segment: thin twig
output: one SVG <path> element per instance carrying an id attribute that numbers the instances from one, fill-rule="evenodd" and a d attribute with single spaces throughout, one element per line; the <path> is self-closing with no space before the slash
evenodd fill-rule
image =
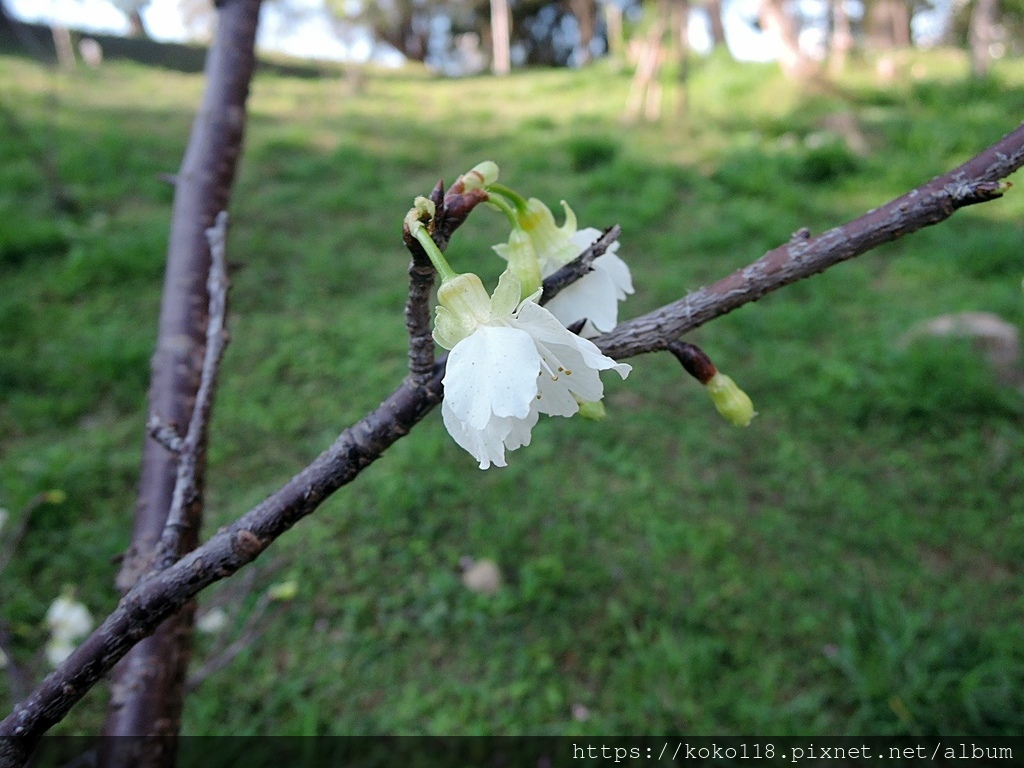
<path id="1" fill-rule="evenodd" d="M 200 382 L 187 432 L 178 444 L 178 462 L 177 475 L 167 520 L 158 547 L 155 568 L 162 570 L 180 558 L 180 539 L 188 524 L 187 507 L 198 498 L 198 467 L 199 455 L 206 438 L 220 363 L 229 337 L 225 325 L 229 284 L 226 263 L 227 211 L 221 211 L 217 216 L 213 227 L 207 229 L 211 260 L 207 284 L 209 295 L 208 321 L 205 352 Z"/>
<path id="2" fill-rule="evenodd" d="M 406 327 L 409 334 L 409 361 L 410 379 L 415 386 L 426 386 L 432 375 L 435 362 L 434 345 L 431 329 L 429 300 L 434 281 L 434 269 L 421 244 L 404 228 L 403 239 L 413 258 L 409 268 L 410 282 L 409 293 L 405 310 Z M 466 189 L 463 177 L 459 177 L 446 194 L 443 182 L 439 181 L 429 197 L 434 204 L 435 212 L 428 225 L 431 236 L 438 248 L 444 251 L 454 230 L 463 223 L 473 209 L 488 198 L 486 191 L 479 188 Z"/>
<path id="3" fill-rule="evenodd" d="M 187 691 L 191 692 L 198 688 L 208 677 L 227 666 L 261 634 L 260 621 L 272 601 L 266 591 L 260 597 L 247 618 L 244 626 L 234 641 L 216 651 L 204 662 L 200 668 L 189 675 L 186 684 Z"/>
<path id="4" fill-rule="evenodd" d="M 406 434 L 441 400 L 444 360 L 439 360 L 427 385 L 419 388 L 405 381 L 377 409 L 343 432 L 329 448 L 273 494 L 170 567 L 138 584 L 67 660 L 49 675 L 0 725 L 0 768 L 15 768 L 23 763 L 44 731 L 63 718 L 75 703 L 132 647 L 206 587 L 234 573 L 261 554 L 279 536 L 317 508 L 332 493 L 349 482 Z M 1024 165 L 1024 126 L 1020 128 L 957 169 L 856 220 L 795 247 L 790 243 L 772 251 L 754 264 L 673 304 L 630 322 L 596 340 L 605 353 L 621 358 L 662 349 L 682 333 L 781 287 L 913 231 L 948 218 L 958 207 L 998 197 L 1003 187 L 994 183 Z"/>
<path id="5" fill-rule="evenodd" d="M 153 414 L 147 423 L 147 431 L 150 436 L 162 445 L 169 451 L 178 455 L 182 450 L 183 440 L 175 427 L 163 420 L 160 416 Z"/>
<path id="6" fill-rule="evenodd" d="M 431 331 L 430 314 L 430 297 L 434 282 L 434 269 L 421 244 L 407 233 L 403 232 L 405 243 L 412 256 L 408 271 L 409 277 L 409 289 L 405 312 L 406 327 L 409 335 L 409 373 L 414 384 L 421 385 L 429 379 L 435 360 L 434 343 Z M 431 199 L 434 203 L 435 211 L 444 209 L 444 184 L 439 180 L 431 195 Z"/>
<path id="7" fill-rule="evenodd" d="M 544 280 L 541 304 L 549 302 L 559 293 L 567 287 L 591 271 L 594 260 L 605 253 L 608 248 L 621 236 L 621 228 L 618 224 L 607 229 L 607 230 L 575 259 L 562 267 Z"/>

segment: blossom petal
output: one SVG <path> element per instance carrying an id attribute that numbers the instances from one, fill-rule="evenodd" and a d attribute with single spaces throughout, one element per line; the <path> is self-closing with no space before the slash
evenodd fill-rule
<path id="1" fill-rule="evenodd" d="M 615 284 L 618 292 L 617 299 L 622 300 L 634 292 L 629 267 L 617 254 L 620 242 L 614 242 L 609 245 L 604 254 L 596 258 L 593 263 L 594 271 L 600 270 L 607 273 Z M 578 253 L 581 253 L 590 246 L 603 234 L 600 230 L 593 228 L 586 228 L 573 235 L 572 242 L 578 249 Z"/>
<path id="2" fill-rule="evenodd" d="M 630 294 L 634 293 L 634 289 L 629 268 L 623 260 L 615 252 L 619 243 L 615 243 L 603 255 L 594 260 L 593 264 L 595 271 L 601 271 L 608 275 L 616 286 L 618 299 L 623 300 Z"/>
<path id="3" fill-rule="evenodd" d="M 585 337 L 593 337 L 613 329 L 617 325 L 618 305 L 618 288 L 609 273 L 595 269 L 562 290 L 544 306 L 564 325 L 569 325 L 584 318 L 588 321 L 580 333 Z"/>
<path id="4" fill-rule="evenodd" d="M 480 326 L 473 334 L 459 342 L 449 354 L 446 374 L 443 382 L 446 402 L 453 413 L 470 429 L 482 430 L 487 426 L 492 416 L 526 418 L 537 392 L 537 377 L 540 370 L 540 356 L 529 333 L 512 327 Z"/>
<path id="5" fill-rule="evenodd" d="M 447 399 L 442 402 L 442 415 L 444 424 L 449 433 L 458 445 L 474 456 L 479 463 L 480 469 L 487 469 L 492 463 L 500 468 L 506 466 L 503 441 L 514 425 L 512 419 L 500 419 L 493 417 L 487 428 L 475 430 L 467 427 L 465 423 L 454 414 Z M 527 431 L 527 443 L 530 438 Z M 508 432 L 503 431 L 507 426 Z"/>
<path id="6" fill-rule="evenodd" d="M 467 427 L 452 411 L 446 400 L 442 404 L 442 416 L 446 428 L 458 445 L 467 451 L 477 459 L 480 469 L 487 469 L 492 464 L 499 467 L 506 467 L 505 450 L 511 451 L 530 444 L 532 428 L 536 425 L 539 417 L 537 408 L 533 406 L 525 419 L 493 416 L 484 430 L 474 430 Z"/>
<path id="7" fill-rule="evenodd" d="M 514 312 L 521 300 L 522 289 L 520 281 L 512 271 L 507 269 L 500 275 L 498 284 L 492 295 L 491 304 L 491 312 L 494 317 L 499 318 L 509 316 Z"/>
<path id="8" fill-rule="evenodd" d="M 568 379 L 563 373 L 556 380 L 543 371 L 538 378 L 538 390 L 537 409 L 541 412 L 551 416 L 571 417 L 579 411 L 579 405 L 568 383 Z M 597 397 L 599 399 L 603 390 L 599 377 L 595 372 L 586 369 L 581 374 L 580 380 L 585 382 L 587 378 L 595 379 L 599 390 Z M 571 375 L 576 379 L 576 373 Z M 593 391 L 592 385 L 588 390 Z"/>
<path id="9" fill-rule="evenodd" d="M 619 302 L 634 292 L 629 267 L 616 253 L 619 243 L 611 244 L 606 252 L 593 261 L 593 270 L 560 292 L 545 306 L 566 326 L 582 319 L 588 320 L 580 333 L 586 338 L 591 338 L 613 329 L 617 323 Z M 602 232 L 594 228 L 586 228 L 575 233 L 570 239 L 577 254 L 582 252 L 600 237 Z M 550 261 L 543 265 L 544 275 L 549 276 L 559 267 Z"/>
<path id="10" fill-rule="evenodd" d="M 542 356 L 547 369 L 542 368 L 537 384 L 539 395 L 538 407 L 541 412 L 552 415 L 571 416 L 578 411 L 577 399 L 588 401 L 599 401 L 603 395 L 603 385 L 599 376 L 600 370 L 613 369 L 624 379 L 632 368 L 628 364 L 618 363 L 606 356 L 591 342 L 571 333 L 547 310 L 531 302 L 522 302 L 517 319 L 511 322 L 529 332 Z"/>
<path id="11" fill-rule="evenodd" d="M 529 445 L 531 438 L 531 431 L 538 421 L 539 417 L 539 409 L 533 404 L 528 415 L 525 419 L 504 419 L 512 425 L 509 433 L 504 439 L 505 447 L 509 450 L 515 450 L 520 447 Z"/>
<path id="12" fill-rule="evenodd" d="M 595 370 L 615 369 L 624 380 L 631 369 L 630 365 L 617 362 L 601 353 L 597 346 L 588 340 L 579 337 L 569 331 L 545 308 L 530 302 L 523 302 L 519 310 L 518 321 L 514 321 L 516 326 L 528 331 L 533 338 L 553 351 L 556 346 L 567 347 L 578 352 L 582 357 L 585 366 Z"/>

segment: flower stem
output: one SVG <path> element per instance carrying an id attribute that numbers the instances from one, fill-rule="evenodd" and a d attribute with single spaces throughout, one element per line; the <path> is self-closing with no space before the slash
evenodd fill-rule
<path id="1" fill-rule="evenodd" d="M 491 188 L 488 202 L 504 212 L 509 220 L 513 229 L 519 227 L 519 221 L 516 211 L 501 194 L 494 194 L 494 190 Z"/>
<path id="2" fill-rule="evenodd" d="M 524 197 L 507 186 L 497 182 L 495 182 L 487 186 L 488 191 L 497 193 L 512 201 L 518 211 L 524 214 L 528 209 L 528 202 Z"/>
<path id="3" fill-rule="evenodd" d="M 412 233 L 416 240 L 420 243 L 440 277 L 442 282 L 447 282 L 460 274 L 453 270 L 438 247 L 424 227 L 417 227 Z"/>

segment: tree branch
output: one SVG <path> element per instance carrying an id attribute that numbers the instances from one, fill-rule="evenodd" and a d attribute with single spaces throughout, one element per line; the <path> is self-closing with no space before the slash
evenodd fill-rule
<path id="1" fill-rule="evenodd" d="M 147 423 L 147 431 L 148 435 L 173 454 L 179 454 L 182 449 L 182 438 L 175 428 L 175 427 L 162 420 L 158 415 L 152 414 Z"/>
<path id="2" fill-rule="evenodd" d="M 260 555 L 276 538 L 313 511 L 334 491 L 351 481 L 391 445 L 406 435 L 442 398 L 443 359 L 423 388 L 405 382 L 376 409 L 347 430 L 322 454 L 275 493 L 172 566 L 133 588 L 91 636 L 0 724 L 0 768 L 20 766 L 43 733 L 61 718 L 131 647 L 208 585 L 227 577 Z M 620 358 L 663 349 L 682 333 L 779 288 L 908 233 L 948 218 L 958 207 L 998 197 L 1006 187 L 995 183 L 1024 165 L 1024 130 L 1023 126 L 961 167 L 850 223 L 819 236 L 777 248 L 749 266 L 668 306 L 626 323 L 595 341 L 604 352 Z"/>
<path id="3" fill-rule="evenodd" d="M 813 275 L 883 244 L 947 219 L 959 208 L 999 198 L 1007 187 L 999 182 L 1024 164 L 1024 128 L 1024 124 L 994 145 L 959 167 L 852 221 L 815 237 L 798 237 L 768 252 L 758 260 L 709 286 L 700 289 L 662 308 L 620 324 L 610 332 L 594 341 L 605 354 L 617 359 L 664 349 L 666 344 L 686 332 L 784 286 Z"/>

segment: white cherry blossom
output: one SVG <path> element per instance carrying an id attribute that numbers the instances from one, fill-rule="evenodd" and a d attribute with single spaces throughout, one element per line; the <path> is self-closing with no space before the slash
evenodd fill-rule
<path id="1" fill-rule="evenodd" d="M 466 273 L 445 282 L 439 290 L 434 337 L 441 346 L 451 350 L 443 383 L 445 392 L 442 410 L 445 426 L 457 443 L 477 459 L 481 469 L 506 465 L 504 453 L 529 444 L 531 431 L 541 413 L 567 417 L 579 412 L 579 402 L 597 402 L 604 396 L 599 371 L 613 369 L 624 379 L 632 368 L 603 355 L 593 343 L 568 331 L 551 312 L 535 303 L 540 292 L 522 300 L 519 280 L 507 270 L 490 298 L 477 275 Z"/>
<path id="2" fill-rule="evenodd" d="M 580 335 L 590 338 L 613 329 L 617 323 L 618 303 L 634 292 L 629 268 L 617 254 L 619 243 L 615 242 L 592 263 L 592 271 L 561 291 L 545 307 L 566 326 L 582 319 L 587 318 Z M 592 228 L 577 229 L 577 218 L 565 200 L 561 202 L 566 215 L 565 223 L 559 228 L 551 211 L 542 201 L 532 198 L 527 201 L 525 211 L 519 210 L 517 214 L 521 229 L 529 236 L 538 260 L 542 277 L 547 277 L 574 259 L 602 235 L 599 229 Z M 508 243 L 494 246 L 494 250 L 504 258 L 509 259 L 513 238 Z"/>
<path id="3" fill-rule="evenodd" d="M 79 640 L 89 633 L 93 627 L 93 618 L 85 605 L 74 600 L 73 591 L 69 589 L 52 603 L 48 609 L 45 619 L 51 635 L 45 649 L 48 661 L 55 667 L 64 661 L 75 649 Z"/>

